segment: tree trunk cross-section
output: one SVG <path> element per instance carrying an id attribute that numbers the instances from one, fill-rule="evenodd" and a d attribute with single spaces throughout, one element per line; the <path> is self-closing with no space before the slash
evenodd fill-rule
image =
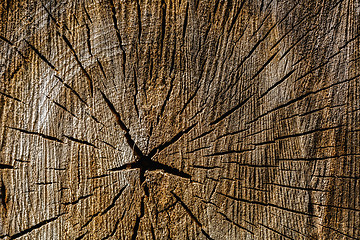
<path id="1" fill-rule="evenodd" d="M 360 2 L 352 0 L 312 1 L 308 0 L 97 0 L 0 0 L 0 239 L 261 239 L 360 239 L 360 55 Z"/>

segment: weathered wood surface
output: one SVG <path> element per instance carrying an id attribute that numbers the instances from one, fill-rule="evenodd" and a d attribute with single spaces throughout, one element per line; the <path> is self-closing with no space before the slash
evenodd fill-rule
<path id="1" fill-rule="evenodd" d="M 66 1 L 0 0 L 0 172 L 1 176 L 0 235 L 3 239 L 360 239 L 359 86 L 359 1 L 261 0 L 252 1 L 158 0 L 153 1 L 87 0 Z"/>

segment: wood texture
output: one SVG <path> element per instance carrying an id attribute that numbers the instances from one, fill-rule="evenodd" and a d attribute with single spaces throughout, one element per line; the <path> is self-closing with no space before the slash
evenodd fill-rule
<path id="1" fill-rule="evenodd" d="M 48 0 L 0 0 L 0 238 L 8 239 L 360 239 L 360 184 L 359 139 L 360 135 L 359 66 L 359 26 L 360 2 L 352 0 L 311 1 L 307 0 L 237 0 L 231 1 L 181 0 Z"/>

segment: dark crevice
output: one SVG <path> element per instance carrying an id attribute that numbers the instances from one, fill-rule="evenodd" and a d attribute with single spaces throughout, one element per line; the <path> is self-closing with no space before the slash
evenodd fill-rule
<path id="1" fill-rule="evenodd" d="M 85 140 L 76 139 L 76 138 L 70 136 L 64 135 L 63 135 L 64 137 L 70 140 L 78 143 L 87 145 L 92 147 L 97 148 L 95 145 Z"/>
<path id="2" fill-rule="evenodd" d="M 261 39 L 257 41 L 253 47 L 236 68 L 236 72 L 238 72 L 238 71 L 247 59 L 251 57 L 252 55 L 261 43 L 266 39 L 273 29 L 285 20 L 288 16 L 295 8 L 298 4 L 295 4 L 287 13 L 284 17 L 274 24 L 265 34 Z M 254 32 L 253 36 L 259 31 L 262 26 L 262 25 L 270 14 L 272 12 L 269 12 L 267 16 L 266 16 L 258 29 Z M 233 70 L 231 73 L 232 74 Z"/>
<path id="3" fill-rule="evenodd" d="M 254 233 L 248 229 L 244 227 L 232 220 L 227 216 L 223 213 L 219 211 L 217 212 L 224 217 L 226 221 L 227 221 L 239 228 L 242 229 L 251 234 L 254 235 Z"/>
<path id="4" fill-rule="evenodd" d="M 117 123 L 125 133 L 125 137 L 129 146 L 133 151 L 136 158 L 136 162 L 128 163 L 122 166 L 110 169 L 108 171 L 119 171 L 129 169 L 138 169 L 140 172 L 140 184 L 143 185 L 146 196 L 148 196 L 149 192 L 148 187 L 143 184 L 145 180 L 145 172 L 148 171 L 162 170 L 166 173 L 188 179 L 192 179 L 190 175 L 170 166 L 154 161 L 151 159 L 154 155 L 163 150 L 169 146 L 174 143 L 179 139 L 185 134 L 189 132 L 197 124 L 195 124 L 184 130 L 180 132 L 169 141 L 164 143 L 150 151 L 149 155 L 145 156 L 132 139 L 130 135 L 129 130 L 122 121 L 120 115 L 116 110 L 114 106 L 106 96 L 103 92 L 99 91 L 107 104 L 109 108 L 115 117 Z"/>
<path id="5" fill-rule="evenodd" d="M 78 203 L 82 200 L 86 199 L 94 195 L 92 194 L 88 194 L 90 195 L 81 196 L 76 200 L 75 201 L 62 203 L 64 205 L 74 205 Z"/>
<path id="6" fill-rule="evenodd" d="M 212 147 L 210 146 L 206 146 L 208 147 L 201 147 L 190 151 L 186 152 L 188 154 L 196 152 L 202 150 L 207 149 Z"/>
<path id="7" fill-rule="evenodd" d="M 265 69 L 268 64 L 270 64 L 270 62 L 274 59 L 277 54 L 278 54 L 279 50 L 277 51 L 267 60 L 255 74 L 251 79 L 252 80 L 253 80 Z"/>
<path id="8" fill-rule="evenodd" d="M 89 220 L 80 228 L 82 229 L 89 225 L 93 220 L 94 218 L 98 216 L 101 212 L 98 212 L 90 216 Z"/>
<path id="9" fill-rule="evenodd" d="M 287 79 L 294 73 L 296 69 L 294 69 L 292 70 L 285 75 L 282 79 L 277 82 L 269 88 L 262 94 L 261 93 L 260 99 L 264 97 L 267 94 L 273 89 L 283 82 Z"/>
<path id="10" fill-rule="evenodd" d="M 87 45 L 90 56 L 91 56 L 93 55 L 91 49 L 92 49 L 91 46 L 91 40 L 90 42 L 91 34 L 90 29 L 88 25 L 89 24 L 85 24 L 87 36 Z"/>
<path id="11" fill-rule="evenodd" d="M 0 92 L 0 94 L 11 99 L 18 101 L 19 102 L 23 102 L 21 100 L 17 98 L 2 92 Z"/>
<path id="12" fill-rule="evenodd" d="M 111 144 L 105 141 L 102 140 L 100 141 L 112 148 L 116 150 L 117 150 L 117 148 Z"/>
<path id="13" fill-rule="evenodd" d="M 312 114 L 323 110 L 328 108 L 331 109 L 333 108 L 346 106 L 348 104 L 341 104 L 337 105 L 331 106 L 326 106 L 316 109 L 300 114 L 297 115 L 302 117 L 305 116 L 306 116 L 310 114 Z"/>
<path id="14" fill-rule="evenodd" d="M 110 171 L 117 171 L 135 169 L 139 169 L 141 174 L 140 179 L 141 177 L 141 183 L 145 182 L 144 181 L 144 177 L 143 174 L 147 171 L 152 171 L 161 170 L 165 172 L 166 173 L 180 177 L 187 179 L 191 179 L 191 175 L 188 174 L 182 171 L 172 167 L 152 160 L 148 157 L 144 157 L 133 163 L 129 163 L 122 166 L 110 169 Z"/>
<path id="15" fill-rule="evenodd" d="M 251 96 L 245 99 L 245 100 L 241 102 L 237 105 L 228 111 L 226 112 L 218 118 L 211 122 L 210 125 L 214 125 L 218 123 L 233 113 L 238 109 L 242 107 L 251 97 Z"/>
<path id="16" fill-rule="evenodd" d="M 84 4 L 83 8 L 86 15 L 90 22 L 91 24 L 92 22 L 92 20 Z"/>
<path id="17" fill-rule="evenodd" d="M 55 18 L 51 13 L 45 6 L 42 2 L 42 5 L 45 10 L 49 16 L 50 18 L 55 24 L 58 28 L 59 29 L 61 29 L 61 27 L 57 20 Z M 65 23 L 63 26 L 71 35 L 71 33 L 69 29 L 66 25 Z"/>
<path id="18" fill-rule="evenodd" d="M 56 67 L 48 61 L 44 55 L 39 52 L 39 50 L 38 50 L 31 44 L 26 40 L 24 40 L 37 55 L 49 66 L 54 70 L 57 71 Z"/>
<path id="19" fill-rule="evenodd" d="M 77 237 L 75 240 L 80 240 L 84 238 L 88 232 L 89 231 L 86 232 L 83 234 Z"/>
<path id="20" fill-rule="evenodd" d="M 29 163 L 32 162 L 28 160 L 14 159 L 14 160 L 14 161 L 19 162 L 25 163 Z"/>
<path id="21" fill-rule="evenodd" d="M 97 179 L 105 177 L 106 177 L 110 176 L 107 174 L 104 174 L 100 175 L 92 177 L 88 177 L 87 179 Z"/>
<path id="22" fill-rule="evenodd" d="M 178 114 L 179 115 L 181 115 L 185 110 L 190 103 L 195 97 L 197 93 L 200 88 L 200 84 L 199 84 L 196 89 L 194 93 L 192 94 L 184 105 L 181 110 Z"/>
<path id="23" fill-rule="evenodd" d="M 211 238 L 209 234 L 202 228 L 201 227 L 201 231 L 206 238 L 210 240 L 214 240 L 215 239 Z"/>
<path id="24" fill-rule="evenodd" d="M 8 79 L 9 83 L 21 69 L 23 65 L 22 63 L 20 64 L 16 67 L 16 68 L 10 75 Z"/>
<path id="25" fill-rule="evenodd" d="M 140 207 L 140 215 L 136 217 L 135 226 L 134 224 L 133 233 L 131 239 L 134 240 L 135 240 L 138 234 L 139 226 L 140 226 L 140 222 L 145 213 L 144 204 L 144 197 L 141 198 Z"/>
<path id="26" fill-rule="evenodd" d="M 174 81 L 175 77 L 172 77 L 170 81 L 170 86 L 165 99 L 163 103 L 161 108 L 160 113 L 157 118 L 157 124 L 159 123 L 160 117 L 162 117 L 163 114 L 166 106 L 170 99 L 171 94 L 173 89 L 174 83 Z"/>
<path id="27" fill-rule="evenodd" d="M 253 32 L 252 37 L 254 37 L 260 30 L 264 25 L 264 24 L 268 18 L 271 14 L 271 11 L 269 11 L 261 21 L 259 24 L 259 25 L 255 31 Z"/>
<path id="28" fill-rule="evenodd" d="M 215 3 L 215 4 L 212 14 L 215 16 L 219 6 L 220 0 L 216 0 Z"/>
<path id="29" fill-rule="evenodd" d="M 47 98 L 51 100 L 54 104 L 62 109 L 71 115 L 76 118 L 78 118 L 77 116 L 70 111 L 64 106 L 55 101 L 50 98 L 51 97 L 46 96 Z"/>
<path id="30" fill-rule="evenodd" d="M 200 222 L 195 216 L 189 208 L 182 200 L 179 196 L 178 196 L 172 191 L 170 191 L 171 193 L 181 205 L 184 209 L 185 211 L 189 216 L 192 221 L 196 223 L 196 224 L 201 230 L 201 231 L 208 239 L 212 239 L 207 232 L 203 229 L 203 225 Z"/>
<path id="31" fill-rule="evenodd" d="M 102 64 L 101 63 L 99 59 L 97 59 L 97 62 L 102 73 L 105 79 L 107 79 L 107 77 Z"/>
<path id="32" fill-rule="evenodd" d="M 186 213 L 190 216 L 191 220 L 195 222 L 198 227 L 202 228 L 202 224 L 200 222 L 191 211 L 187 205 L 182 201 L 180 197 L 176 195 L 173 191 L 170 191 L 172 195 L 176 198 L 177 202 L 179 202 L 184 209 L 185 209 Z"/>
<path id="33" fill-rule="evenodd" d="M 55 221 L 63 214 L 61 214 L 57 216 L 40 222 L 39 223 L 34 225 L 31 227 L 21 231 L 11 236 L 10 235 L 10 239 L 16 239 L 21 237 L 37 229 L 42 227 L 43 226 Z"/>
<path id="34" fill-rule="evenodd" d="M 142 31 L 141 15 L 141 11 L 140 4 L 139 0 L 136 0 L 137 8 L 138 25 L 138 40 L 140 44 L 140 42 Z"/>
<path id="35" fill-rule="evenodd" d="M 149 155 L 148 153 L 149 158 L 151 158 L 155 155 L 163 150 L 173 144 L 177 141 L 185 134 L 186 134 L 192 130 L 197 124 L 197 123 L 194 124 L 184 130 L 181 131 L 173 137 L 173 138 L 166 142 L 162 144 L 150 151 Z"/>
<path id="36" fill-rule="evenodd" d="M 275 140 L 281 140 L 294 137 L 298 137 L 311 134 L 314 133 L 326 131 L 334 129 L 337 129 L 343 127 L 343 125 L 339 125 L 341 126 L 337 126 L 325 128 L 321 128 L 308 131 L 300 133 L 293 134 L 282 136 L 278 136 L 280 137 L 275 138 Z"/>
<path id="37" fill-rule="evenodd" d="M 87 104 L 80 96 L 71 86 L 66 83 L 65 82 L 63 79 L 56 75 L 54 75 L 55 77 L 56 78 L 67 88 L 83 103 L 87 106 L 88 106 Z"/>
<path id="38" fill-rule="evenodd" d="M 123 77 L 125 78 L 126 74 L 125 76 L 126 69 L 125 67 L 126 65 L 126 56 L 125 51 L 123 47 L 122 39 L 120 35 L 120 32 L 118 26 L 118 22 L 116 16 L 116 9 L 113 0 L 110 0 L 111 9 L 112 13 L 113 24 L 115 29 L 117 38 L 118 40 L 120 49 L 122 53 L 122 63 Z"/>
<path id="39" fill-rule="evenodd" d="M 297 82 L 302 79 L 304 78 L 315 71 L 327 65 L 330 61 L 330 60 L 341 53 L 341 50 L 339 50 L 339 51 L 331 56 L 323 62 L 321 63 L 317 66 L 311 69 L 305 73 L 295 80 L 295 82 Z"/>
<path id="40" fill-rule="evenodd" d="M 1 179 L 0 194 L 0 199 L 2 207 L 5 209 L 5 213 L 7 210 L 7 192 L 3 179 Z"/>
<path id="41" fill-rule="evenodd" d="M 115 224 L 114 227 L 114 229 L 107 235 L 103 238 L 101 239 L 104 240 L 108 239 L 114 236 L 117 230 L 120 223 L 120 219 L 118 219 Z"/>
<path id="42" fill-rule="evenodd" d="M 235 15 L 232 19 L 232 21 L 229 28 L 228 33 L 230 33 L 235 25 L 235 24 L 238 19 L 240 13 L 243 8 L 244 5 L 247 0 L 243 0 Z"/>
<path id="43" fill-rule="evenodd" d="M 271 48 L 270 50 L 273 50 L 285 37 L 293 31 L 297 29 L 295 28 L 300 25 L 305 19 L 310 19 L 316 15 L 317 14 L 315 14 L 311 16 L 308 16 L 311 14 L 309 13 L 310 14 L 305 14 L 301 19 L 292 26 L 292 28 L 291 28 L 281 36 Z"/>
<path id="44" fill-rule="evenodd" d="M 41 133 L 29 131 L 22 129 L 11 127 L 7 127 L 7 128 L 19 131 L 26 134 L 35 135 L 39 136 L 48 140 L 57 141 L 55 142 L 63 143 L 63 141 L 55 137 L 46 135 Z"/>
<path id="45" fill-rule="evenodd" d="M 259 119 L 275 111 L 288 106 L 294 103 L 306 98 L 307 97 L 329 89 L 333 87 L 344 83 L 349 82 L 359 77 L 360 75 L 360 74 L 351 78 L 335 83 L 331 84 L 328 86 L 322 88 L 315 91 L 310 91 L 293 99 L 289 100 L 289 101 L 278 106 L 260 115 L 254 119 L 248 122 L 247 124 L 249 124 L 253 123 Z"/>
<path id="46" fill-rule="evenodd" d="M 138 84 L 137 84 L 138 82 L 135 69 L 133 70 L 134 72 L 134 87 L 135 91 L 134 96 L 134 104 L 135 110 L 137 114 L 138 118 L 139 116 L 139 111 L 137 103 L 138 88 Z"/>
<path id="47" fill-rule="evenodd" d="M 15 46 L 12 42 L 3 36 L 0 35 L 0 39 L 7 43 L 8 44 L 14 49 L 15 49 L 17 53 L 19 53 L 20 56 L 26 60 L 27 60 L 27 57 L 24 56 L 20 50 L 16 47 Z"/>
<path id="48" fill-rule="evenodd" d="M 151 235 L 153 240 L 156 240 L 155 230 L 153 226 L 153 224 L 150 225 Z"/>
<path id="49" fill-rule="evenodd" d="M 160 58 L 162 58 L 162 55 L 164 43 L 166 28 L 166 5 L 165 0 L 161 0 L 161 14 L 162 18 L 161 23 L 161 29 L 160 50 Z"/>
<path id="50" fill-rule="evenodd" d="M 120 197 L 125 189 L 128 185 L 125 185 L 124 187 L 120 189 L 119 193 L 113 198 L 112 203 L 100 214 L 102 215 L 106 214 L 109 211 L 114 207 L 116 202 Z"/>
<path id="51" fill-rule="evenodd" d="M 204 157 L 219 156 L 231 154 L 237 154 L 247 152 L 253 151 L 255 149 L 245 149 L 243 150 L 230 150 L 221 152 L 211 153 L 213 154 L 204 155 Z"/>
<path id="52" fill-rule="evenodd" d="M 199 4 L 201 0 L 195 0 L 195 9 L 197 12 L 199 5 Z"/>
<path id="53" fill-rule="evenodd" d="M 13 166 L 9 164 L 4 164 L 0 163 L 0 169 L 14 169 L 14 166 Z"/>
<path id="54" fill-rule="evenodd" d="M 2 40 L 11 46 L 14 46 L 14 44 L 9 40 L 3 36 L 0 35 L 0 39 Z"/>
<path id="55" fill-rule="evenodd" d="M 248 128 L 244 129 L 243 129 L 233 132 L 226 133 L 222 135 L 220 135 L 220 136 L 215 139 L 218 140 L 224 137 L 235 135 L 246 131 L 250 129 Z"/>
<path id="56" fill-rule="evenodd" d="M 165 212 L 174 207 L 178 202 L 178 200 L 176 200 L 176 201 L 172 203 L 166 207 L 159 211 L 158 210 L 158 214 L 164 212 Z"/>
<path id="57" fill-rule="evenodd" d="M 75 20 L 75 21 L 79 27 L 81 24 L 79 22 L 78 18 L 77 18 L 75 13 L 74 12 L 73 16 Z"/>
<path id="58" fill-rule="evenodd" d="M 83 73 L 88 81 L 89 89 L 90 87 L 90 93 L 92 97 L 93 95 L 93 81 L 89 74 L 84 67 L 78 57 L 75 50 L 74 49 L 72 45 L 65 35 L 61 35 L 67 46 L 69 47 L 75 58 L 75 59 Z"/>
<path id="59" fill-rule="evenodd" d="M 216 166 L 206 166 L 196 165 L 192 165 L 188 167 L 195 168 L 209 170 L 218 169 L 222 169 L 222 167 Z"/>
<path id="60" fill-rule="evenodd" d="M 210 130 L 205 132 L 198 136 L 194 138 L 189 140 L 188 142 L 191 142 L 198 139 L 203 137 L 213 132 L 216 128 L 214 128 Z"/>
<path id="61" fill-rule="evenodd" d="M 92 119 L 97 123 L 103 125 L 101 126 L 106 126 L 101 122 L 96 118 L 96 117 L 91 114 L 87 112 L 85 112 L 87 115 L 91 117 L 91 119 Z"/>
<path id="62" fill-rule="evenodd" d="M 309 29 L 294 43 L 283 53 L 279 60 L 279 62 L 295 47 L 298 43 L 305 39 L 306 36 L 311 32 L 316 29 L 319 25 L 315 25 L 315 26 Z"/>
<path id="63" fill-rule="evenodd" d="M 206 106 L 205 105 L 199 110 L 190 118 L 189 119 L 188 121 L 191 121 L 202 112 L 204 111 Z"/>
<path id="64" fill-rule="evenodd" d="M 111 102 L 101 90 L 100 92 L 101 94 L 106 103 L 114 116 L 116 120 L 116 123 L 120 126 L 123 131 L 125 131 L 125 135 L 124 135 L 126 139 L 128 144 L 133 151 L 134 155 L 139 159 L 143 158 L 144 156 L 144 154 L 142 152 L 131 137 L 130 133 L 128 132 L 130 131 L 126 126 L 122 120 L 120 115 L 116 110 L 114 106 Z"/>
<path id="65" fill-rule="evenodd" d="M 188 16 L 189 6 L 189 2 L 187 2 L 185 15 L 183 27 L 182 38 L 184 42 L 185 40 L 186 30 L 188 23 Z"/>

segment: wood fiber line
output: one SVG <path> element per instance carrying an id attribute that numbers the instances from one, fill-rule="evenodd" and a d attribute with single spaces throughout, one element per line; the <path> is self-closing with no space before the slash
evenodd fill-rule
<path id="1" fill-rule="evenodd" d="M 359 239 L 360 190 L 359 185 L 359 117 L 360 43 L 358 2 L 351 0 L 333 0 L 325 1 L 243 0 L 225 1 L 196 0 L 76 1 L 2 0 L 0 6 L 0 142 L 0 239 L 287 239 Z"/>

